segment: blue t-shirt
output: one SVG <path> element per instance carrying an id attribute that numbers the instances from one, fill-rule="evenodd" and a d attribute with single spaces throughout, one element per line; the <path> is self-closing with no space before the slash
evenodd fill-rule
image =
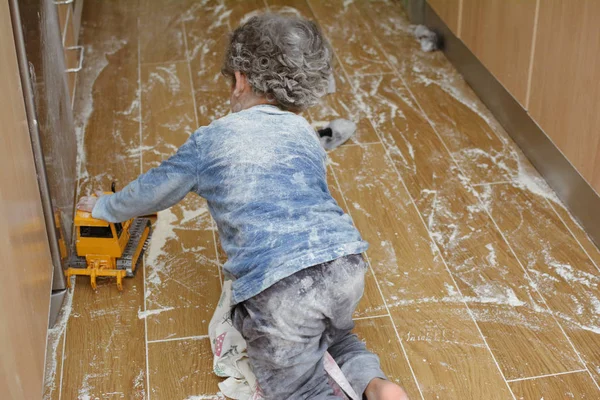
<path id="1" fill-rule="evenodd" d="M 93 211 L 93 217 L 111 222 L 121 222 L 136 216 L 149 214 L 168 208 L 182 200 L 189 192 L 194 192 L 206 199 L 210 212 L 217 224 L 223 248 L 229 257 L 223 269 L 235 279 L 233 283 L 233 303 L 236 304 L 256 295 L 277 282 L 305 268 L 333 260 L 346 255 L 363 253 L 368 245 L 330 194 L 326 180 L 326 156 L 312 127 L 303 117 L 268 105 L 260 105 L 227 116 L 197 130 L 174 155 L 159 166 L 140 176 L 116 194 L 100 197 Z"/>

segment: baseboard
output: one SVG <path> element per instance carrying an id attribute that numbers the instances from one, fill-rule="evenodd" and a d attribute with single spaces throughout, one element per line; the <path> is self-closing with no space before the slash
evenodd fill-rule
<path id="1" fill-rule="evenodd" d="M 52 291 L 51 296 L 50 308 L 49 319 L 49 328 L 53 327 L 57 319 L 59 313 L 62 307 L 63 302 L 68 289 L 64 289 L 60 290 Z"/>
<path id="2" fill-rule="evenodd" d="M 457 38 L 429 5 L 425 4 L 424 24 L 440 35 L 443 52 L 493 114 L 562 201 L 579 222 L 596 245 L 600 247 L 600 212 L 600 197 L 524 109 L 504 87 L 483 65 L 461 40 Z M 411 0 L 418 3 L 420 0 Z"/>

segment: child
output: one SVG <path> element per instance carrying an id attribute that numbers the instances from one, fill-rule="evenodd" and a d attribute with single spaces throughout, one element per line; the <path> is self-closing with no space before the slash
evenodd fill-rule
<path id="1" fill-rule="evenodd" d="M 297 114 L 317 102 L 318 98 L 326 93 L 331 72 L 331 51 L 315 24 L 300 18 L 265 14 L 251 19 L 233 32 L 222 71 L 232 81 L 231 104 L 233 113 L 197 130 L 173 157 L 138 178 L 116 194 L 82 200 L 78 207 L 92 212 L 95 218 L 116 222 L 166 209 L 180 201 L 191 191 L 206 199 L 211 213 L 217 224 L 222 244 L 228 256 L 224 269 L 233 279 L 234 324 L 247 342 L 249 360 L 266 399 L 337 399 L 328 383 L 323 366 L 324 352 L 330 352 L 357 393 L 371 400 L 405 400 L 407 396 L 400 387 L 386 380 L 377 359 L 351 331 L 354 326 L 352 315 L 363 293 L 366 266 L 361 254 L 369 247 L 331 196 L 326 183 L 325 153 L 309 123 Z"/>

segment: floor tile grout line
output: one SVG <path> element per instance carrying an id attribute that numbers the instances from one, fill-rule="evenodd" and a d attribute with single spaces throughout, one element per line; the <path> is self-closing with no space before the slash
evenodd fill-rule
<path id="1" fill-rule="evenodd" d="M 423 115 L 450 156 L 451 159 L 461 173 L 465 176 L 464 172 L 445 142 L 428 116 L 412 91 L 406 83 L 402 75 L 395 65 L 392 64 L 394 69 L 404 86 L 408 91 Z M 595 384 L 600 390 L 600 387 L 591 374 L 586 364 L 572 342 L 570 338 L 566 333 L 561 325 L 556 318 L 553 312 L 548 305 L 545 299 L 538 290 L 534 288 L 544 303 L 546 307 L 561 330 L 566 339 L 568 340 L 583 366 L 585 367 Z M 483 203 L 480 197 L 476 196 L 480 205 L 486 212 L 512 253 L 524 272 L 528 280 L 533 284 L 536 284 L 530 277 L 505 236 Z M 476 321 L 475 322 L 485 342 L 503 377 L 511 393 L 514 398 L 514 394 L 497 362 L 496 358 L 487 342 Z M 494 133 L 499 140 L 502 140 L 494 129 Z M 473 190 L 473 185 L 469 183 L 466 184 Z M 370 26 L 367 25 L 367 29 L 370 30 Z M 377 36 L 374 41 L 378 42 Z M 446 263 L 444 259 L 442 255 L 443 262 Z M 461 296 L 460 289 L 457 288 Z M 434 242 L 437 248 L 437 243 Z M 395 164 L 392 165 L 396 168 Z"/>
<path id="2" fill-rule="evenodd" d="M 467 176 L 450 151 L 447 145 L 422 107 L 416 97 L 406 83 L 404 79 L 398 71 L 398 76 L 408 91 L 420 110 L 423 116 L 431 127 L 442 144 L 460 173 Z M 504 234 L 479 196 L 476 196 L 479 204 L 486 213 L 494 225 L 515 258 L 531 284 L 535 285 L 535 281 L 530 276 L 519 258 Z M 585 362 L 562 326 L 557 319 L 552 310 L 548 305 L 544 297 L 534 286 L 534 289 L 538 294 L 552 317 L 573 349 L 582 364 L 586 369 L 599 389 L 600 387 L 591 374 Z M 472 190 L 476 193 L 470 183 L 465 183 L 466 186 Z M 495 357 L 488 345 L 488 348 L 495 360 Z M 480 326 L 477 324 L 478 330 Z"/>
<path id="3" fill-rule="evenodd" d="M 446 269 L 458 292 L 462 299 L 465 306 L 473 321 L 493 360 L 497 367 L 500 374 L 513 398 L 517 399 L 507 381 L 505 376 L 480 327 L 472 311 L 466 301 L 464 296 L 437 243 L 434 239 L 415 201 L 409 191 L 401 175 L 389 153 L 390 149 L 384 145 L 386 156 L 396 173 L 422 222 Z M 378 38 L 373 34 L 369 23 L 365 23 L 365 27 L 373 36 L 375 43 L 385 56 L 392 69 L 400 79 L 423 114 L 426 115 L 421 106 L 394 64 L 390 60 L 387 54 L 382 48 Z M 375 130 L 376 134 L 380 136 L 378 131 L 369 116 L 369 121 Z M 433 127 L 433 125 L 427 116 L 427 122 Z M 449 152 L 445 142 L 441 141 L 448 152 Z M 456 161 L 452 154 L 449 155 L 456 164 Z M 439 137 L 438 131 L 433 128 L 437 136 Z M 381 142 L 383 143 L 382 137 L 379 137 Z M 354 86 L 351 81 L 352 88 Z"/>
<path id="4" fill-rule="evenodd" d="M 194 114 L 196 129 L 200 128 L 199 127 L 198 109 L 195 94 L 195 90 L 192 71 L 189 48 L 187 38 L 187 33 L 185 25 L 185 21 L 182 20 L 181 23 L 184 42 L 185 56 L 188 69 L 190 87 L 193 106 L 194 110 Z M 222 265 L 220 259 L 217 243 L 216 232 L 215 234 L 216 224 L 211 215 L 211 230 L 212 234 L 216 260 L 219 277 L 219 283 L 222 288 L 223 282 Z"/>
<path id="5" fill-rule="evenodd" d="M 448 153 L 451 159 L 463 176 L 468 176 L 464 172 L 445 142 L 428 116 L 412 91 L 406 83 L 404 78 L 398 69 L 394 64 L 390 63 L 405 87 L 408 91 L 423 115 Z M 548 305 L 545 298 L 538 290 L 534 288 L 544 303 L 547 309 L 561 330 L 563 334 L 575 352 L 583 366 L 585 367 L 593 381 L 600 391 L 600 385 L 594 378 L 579 352 L 554 314 L 552 310 Z M 535 283 L 528 273 L 521 261 L 517 256 L 516 253 L 501 230 L 482 200 L 479 196 L 476 196 L 480 205 L 485 211 L 494 224 L 500 234 L 524 272 L 528 280 L 533 284 Z M 492 129 L 495 136 L 502 142 L 504 142 L 503 138 L 501 138 L 496 130 Z M 366 23 L 366 29 L 371 31 L 370 25 Z M 373 35 L 375 42 L 379 42 L 379 39 L 374 35 Z M 473 190 L 473 185 L 470 183 L 465 183 Z M 379 43 L 380 50 L 381 50 L 381 44 Z M 492 352 L 492 356 L 495 357 Z M 387 58 L 387 53 L 385 53 Z"/>
<path id="6" fill-rule="evenodd" d="M 210 335 L 197 335 L 199 336 L 194 336 L 180 337 L 165 339 L 150 340 L 149 339 L 148 344 L 160 343 L 177 341 L 192 340 L 199 340 L 210 339 Z"/>
<path id="7" fill-rule="evenodd" d="M 365 252 L 365 256 L 366 256 L 377 287 L 379 291 L 385 306 L 396 335 L 402 349 L 405 358 L 409 367 L 416 386 L 422 399 L 424 400 L 424 396 L 420 385 L 413 368 L 395 323 L 391 315 L 385 298 L 382 291 L 378 280 L 369 258 Z M 344 74 L 354 96 L 356 95 L 356 91 L 352 82 L 346 70 L 345 65 L 341 61 L 335 49 L 334 52 L 335 57 L 341 68 L 343 74 Z M 350 215 L 351 216 L 350 210 L 336 175 L 333 167 L 331 169 L 335 180 L 343 200 Z M 318 17 L 309 1 L 305 0 L 305 2 L 315 18 L 318 22 Z M 375 133 L 385 150 L 385 146 L 382 141 L 376 129 Z M 369 117 L 369 121 L 373 127 L 373 125 Z"/>
<path id="8" fill-rule="evenodd" d="M 571 235 L 579 245 L 580 247 L 591 262 L 600 272 L 600 265 L 598 265 L 590 255 L 581 242 L 576 236 L 572 230 L 569 227 L 565 221 L 560 215 L 556 209 L 556 208 L 549 199 L 546 199 L 546 201 L 550 207 Z M 586 233 L 584 229 L 584 234 L 585 232 L 587 236 L 587 231 Z"/>
<path id="9" fill-rule="evenodd" d="M 352 75 L 351 78 L 371 77 L 375 76 L 375 77 L 379 76 L 396 75 L 396 73 L 391 66 L 389 67 L 393 69 L 389 72 L 383 72 L 365 73 L 361 73 Z"/>
<path id="10" fill-rule="evenodd" d="M 140 174 L 144 173 L 143 172 L 143 116 L 142 109 L 143 105 L 142 100 L 143 94 L 141 70 L 141 52 L 140 23 L 140 19 L 138 16 L 137 21 L 137 29 L 138 65 L 138 103 L 139 111 L 138 115 L 139 121 L 139 143 L 140 153 L 139 157 L 140 165 Z"/>
<path id="11" fill-rule="evenodd" d="M 391 316 L 388 314 L 384 314 L 382 315 L 368 316 L 362 317 L 358 317 L 352 319 L 355 321 L 365 320 L 372 319 L 376 319 L 388 317 Z"/>
<path id="12" fill-rule="evenodd" d="M 63 337 L 63 344 L 61 354 L 61 366 L 59 379 L 58 400 L 61 400 L 62 396 L 62 387 L 64 372 L 65 357 L 66 347 L 66 339 L 68 327 L 68 323 L 70 319 L 70 315 L 69 315 L 65 324 L 64 332 Z M 72 289 L 66 289 L 74 292 L 76 284 L 72 284 Z M 75 293 L 70 294 L 73 296 Z"/>
<path id="13" fill-rule="evenodd" d="M 506 180 L 508 181 L 503 181 L 489 182 L 473 184 L 472 182 L 471 186 L 476 187 L 488 186 L 497 185 L 506 185 L 510 184 L 513 185 L 518 183 L 514 181 L 510 181 Z"/>
<path id="14" fill-rule="evenodd" d="M 561 372 L 559 373 L 547 374 L 536 376 L 522 378 L 510 379 L 506 381 L 510 383 L 513 382 L 517 382 L 531 380 L 540 379 L 548 377 L 558 376 L 572 374 L 583 372 L 587 372 L 587 369 L 578 369 L 580 370 L 576 370 Z"/>
<path id="15" fill-rule="evenodd" d="M 142 148 L 143 140 L 143 136 L 142 132 L 143 128 L 142 117 L 142 94 L 143 90 L 141 72 L 141 50 L 140 19 L 138 16 L 137 21 L 137 30 L 138 38 L 137 42 L 138 48 L 138 70 L 139 110 L 139 136 L 140 144 L 139 142 L 140 150 L 140 173 L 143 173 L 143 152 Z M 148 335 L 148 325 L 146 317 L 144 320 L 144 331 L 145 353 L 145 364 L 147 400 L 150 400 L 151 392 L 149 366 Z M 147 298 L 146 285 L 147 271 L 145 261 L 143 259 L 143 273 L 144 311 L 147 311 Z"/>
<path id="16" fill-rule="evenodd" d="M 372 274 L 384 305 L 387 312 L 387 316 L 389 317 L 397 339 L 401 347 L 405 360 L 406 360 L 412 375 L 414 381 L 421 396 L 421 399 L 424 400 L 424 396 L 421 388 L 407 353 L 402 340 L 400 336 L 395 323 L 392 317 L 384 295 L 382 291 L 378 280 L 372 265 L 372 263 L 367 253 L 365 252 L 365 256 L 367 260 L 370 270 Z M 334 169 L 335 168 L 331 167 L 331 171 L 345 206 L 348 213 L 352 219 L 352 217 L 349 206 L 342 189 Z"/>
<path id="17" fill-rule="evenodd" d="M 535 282 L 531 277 L 502 230 L 501 229 L 485 205 L 480 196 L 476 195 L 479 204 L 488 216 L 494 225 L 497 231 L 501 236 L 524 273 L 526 277 L 531 284 L 534 290 L 538 295 L 540 297 L 546 308 L 569 343 L 582 364 L 588 372 L 593 381 L 600 391 L 600 386 L 594 378 L 578 350 L 558 320 L 552 309 L 549 306 L 545 298 L 539 290 L 535 286 Z M 398 75 L 421 111 L 422 114 L 434 131 L 449 155 L 451 159 L 456 166 L 458 170 L 462 175 L 467 176 L 450 151 L 447 145 L 416 98 L 400 74 Z M 470 188 L 475 194 L 476 192 L 471 184 L 469 182 L 465 183 L 467 191 Z"/>
<path id="18" fill-rule="evenodd" d="M 589 370 L 585 361 L 569 336 L 564 329 L 562 325 L 558 320 L 553 310 L 549 306 L 545 298 L 537 288 L 536 283 L 531 277 L 525 267 L 509 242 L 506 236 L 497 223 L 485 205 L 481 198 L 477 196 L 479 204 L 486 213 L 507 245 L 513 256 L 517 261 L 524 273 L 526 278 L 530 281 L 534 291 L 539 295 L 547 310 L 571 346 L 571 347 L 579 359 L 579 360 L 588 372 L 596 386 L 600 391 L 600 387 Z M 458 169 L 463 173 L 459 166 Z"/>
<path id="19" fill-rule="evenodd" d="M 170 64 L 180 64 L 185 63 L 189 60 L 185 59 L 172 59 L 174 60 L 155 61 L 145 62 L 141 62 L 141 66 L 149 67 L 154 66 Z"/>
<path id="20" fill-rule="evenodd" d="M 391 164 L 411 201 L 427 232 L 430 240 L 435 247 L 439 256 L 443 263 L 448 274 L 461 298 L 462 301 L 465 307 L 476 327 L 487 349 L 498 369 L 498 371 L 505 382 L 509 391 L 515 400 L 516 398 L 510 387 L 502 370 L 493 352 L 474 315 L 465 298 L 455 278 L 453 273 L 449 267 L 441 250 L 438 244 L 435 240 L 420 211 L 415 201 L 409 191 L 400 173 L 396 167 L 393 160 L 389 154 L 389 149 L 385 151 L 387 159 Z"/>
<path id="21" fill-rule="evenodd" d="M 387 158 L 390 162 L 405 190 L 422 222 L 428 234 L 430 240 L 435 246 L 439 255 L 443 262 L 453 282 L 463 301 L 463 303 L 479 332 L 481 337 L 485 344 L 497 367 L 502 378 L 505 382 L 509 391 L 515 400 L 515 396 L 507 382 L 505 377 L 497 361 L 495 356 L 492 352 L 473 314 L 465 300 L 463 295 L 446 263 L 446 262 L 437 244 L 433 238 L 430 231 L 423 218 L 402 177 L 389 154 L 389 145 L 386 145 L 379 133 L 379 131 L 373 123 L 369 115 L 368 119 L 375 132 L 378 137 L 385 152 Z M 348 81 L 352 89 L 354 95 L 356 95 L 357 89 L 350 79 Z M 394 322 L 392 318 L 393 325 L 399 340 L 401 341 Z M 394 65 L 391 70 L 395 71 L 397 76 L 400 75 Z M 343 65 L 342 64 L 342 69 L 346 74 L 348 76 Z M 384 303 L 387 309 L 387 303 L 384 298 Z M 374 35 L 374 37 L 377 44 L 379 42 Z M 401 76 L 400 77 L 404 85 L 406 86 Z M 413 375 L 416 382 L 416 378 L 413 371 Z M 417 385 L 421 391 L 419 386 L 417 380 Z M 409 93 L 413 94 L 409 89 Z M 405 352 L 405 356 L 409 359 Z M 371 30 L 368 26 L 367 29 Z M 421 396 L 423 397 L 422 391 Z"/>

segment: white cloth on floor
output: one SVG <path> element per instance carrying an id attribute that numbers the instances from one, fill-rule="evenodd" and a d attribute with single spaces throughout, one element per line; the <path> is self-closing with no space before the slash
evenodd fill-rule
<path id="1" fill-rule="evenodd" d="M 209 325 L 209 335 L 214 356 L 213 369 L 216 375 L 227 379 L 219 383 L 220 391 L 227 397 L 237 400 L 258 400 L 263 399 L 262 393 L 250 366 L 246 350 L 246 343 L 242 336 L 233 326 L 231 318 L 231 289 L 232 283 L 229 279 L 223 283 L 221 298 Z M 324 362 L 325 369 L 333 382 L 334 391 L 341 397 L 349 396 L 351 400 L 360 400 L 344 376 L 339 367 L 329 353 L 325 353 Z"/>

